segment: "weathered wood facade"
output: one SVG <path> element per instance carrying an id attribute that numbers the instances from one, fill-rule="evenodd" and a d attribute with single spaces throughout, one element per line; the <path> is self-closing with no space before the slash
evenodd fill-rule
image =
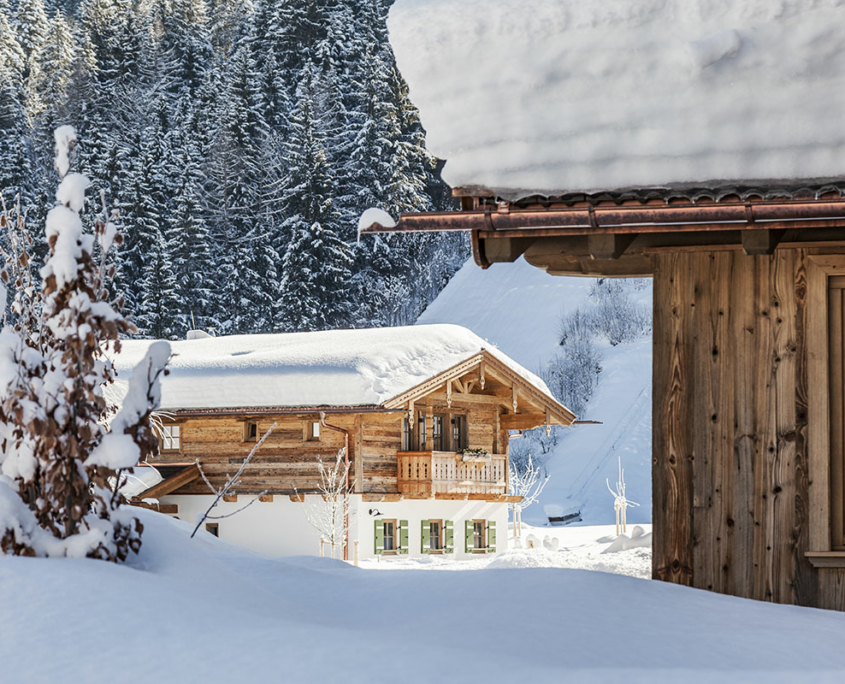
<path id="1" fill-rule="evenodd" d="M 837 192 L 796 190 L 801 198 L 727 193 L 694 201 L 664 190 L 612 200 L 603 195 L 506 201 L 481 188 L 457 190 L 464 211 L 456 214 L 403 216 L 396 230 L 472 229 L 475 260 L 482 268 L 521 257 L 554 275 L 639 276 L 654 277 L 653 429 L 654 578 L 733 595 L 776 602 L 845 610 L 845 294 L 845 201 Z"/>
<path id="2" fill-rule="evenodd" d="M 295 497 L 319 492 L 319 459 L 329 464 L 347 444 L 354 492 L 368 501 L 441 498 L 508 502 L 508 430 L 533 428 L 546 424 L 571 424 L 574 415 L 485 351 L 379 407 L 355 407 L 314 409 L 174 411 L 164 419 L 164 426 L 178 426 L 178 448 L 164 449 L 149 463 L 159 467 L 191 465 L 198 461 L 211 484 L 217 488 L 236 472 L 259 438 L 275 424 L 273 431 L 259 449 L 240 478 L 239 494 Z M 193 477 L 167 494 L 208 495 L 210 490 L 201 477 Z M 482 451 L 487 455 L 475 460 L 460 453 L 464 448 Z"/>

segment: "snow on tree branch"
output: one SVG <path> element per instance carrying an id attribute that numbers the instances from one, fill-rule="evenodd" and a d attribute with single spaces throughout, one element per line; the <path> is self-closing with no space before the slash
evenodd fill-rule
<path id="1" fill-rule="evenodd" d="M 511 465 L 509 471 L 509 491 L 512 496 L 523 497 L 520 501 L 511 504 L 514 516 L 514 536 L 521 537 L 522 511 L 536 502 L 550 478 L 547 473 L 544 477 L 542 466 L 536 464 L 529 452 L 524 468 L 519 469 Z"/>
<path id="2" fill-rule="evenodd" d="M 319 495 L 310 499 L 303 496 L 303 511 L 308 522 L 321 535 L 321 540 L 330 545 L 332 558 L 334 558 L 336 548 L 344 548 L 348 537 L 348 518 L 350 503 L 350 495 L 355 482 L 349 482 L 350 464 L 346 459 L 346 449 L 340 449 L 333 464 L 328 467 L 323 461 L 321 456 L 317 457 L 320 482 L 318 486 Z"/>

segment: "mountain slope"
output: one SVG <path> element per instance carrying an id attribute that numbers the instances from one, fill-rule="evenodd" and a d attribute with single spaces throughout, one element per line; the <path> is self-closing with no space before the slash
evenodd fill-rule
<path id="1" fill-rule="evenodd" d="M 605 484 L 616 485 L 619 456 L 625 471 L 628 498 L 642 505 L 629 510 L 628 522 L 649 522 L 651 518 L 651 340 L 643 339 L 630 344 L 612 346 L 603 340 L 595 340 L 603 355 L 598 386 L 584 414 L 578 418 L 601 421 L 602 425 L 585 425 L 562 431 L 546 465 L 551 478 L 537 504 L 524 512 L 524 521 L 538 524 L 565 513 L 579 511 L 584 523 L 601 524 L 614 522 L 613 499 Z M 420 317 L 418 323 L 456 323 L 467 327 L 534 372 L 539 372 L 555 354 L 560 352 L 558 326 L 562 315 L 587 304 L 594 280 L 585 278 L 552 277 L 521 260 L 513 264 L 495 266 L 485 271 L 468 261 Z M 651 292 L 649 288 L 635 292 L 635 299 L 643 303 L 650 302 Z"/>

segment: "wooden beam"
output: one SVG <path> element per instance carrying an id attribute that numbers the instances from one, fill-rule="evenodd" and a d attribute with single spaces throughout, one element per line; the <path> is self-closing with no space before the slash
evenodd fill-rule
<path id="1" fill-rule="evenodd" d="M 288 496 L 291 502 L 298 503 L 303 503 L 305 500 L 305 496 L 302 494 L 293 494 Z"/>
<path id="2" fill-rule="evenodd" d="M 199 467 L 194 463 L 171 477 L 166 479 L 137 496 L 133 500 L 154 499 L 158 499 L 174 492 L 180 488 L 196 480 L 199 476 Z"/>
<path id="3" fill-rule="evenodd" d="M 497 406 L 501 404 L 509 407 L 509 402 L 496 395 L 478 394 L 461 394 L 452 396 L 453 401 L 458 403 L 484 405 Z M 448 403 L 448 395 L 444 393 L 432 393 L 426 398 L 442 404 L 444 402 Z"/>
<path id="4" fill-rule="evenodd" d="M 752 230 L 743 230 L 741 234 L 742 246 L 743 252 L 747 255 L 772 255 L 783 237 L 785 230 L 767 230 L 756 229 Z"/>
<path id="5" fill-rule="evenodd" d="M 152 504 L 139 501 L 134 501 L 130 505 L 140 508 L 142 508 L 159 512 L 163 514 L 173 515 L 178 514 L 178 504 Z"/>
<path id="6" fill-rule="evenodd" d="M 272 503 L 274 500 L 274 495 L 270 494 L 266 494 L 259 497 L 259 501 L 265 503 Z"/>
<path id="7" fill-rule="evenodd" d="M 517 260 L 534 242 L 536 238 L 532 237 L 517 237 L 515 238 L 505 238 L 485 241 L 485 255 L 487 260 L 491 263 L 511 263 Z"/>
<path id="8" fill-rule="evenodd" d="M 503 415 L 500 419 L 500 425 L 504 428 L 510 430 L 522 430 L 533 429 L 542 426 L 547 418 L 544 414 L 514 414 L 512 415 Z"/>
<path id="9" fill-rule="evenodd" d="M 452 382 L 453 382 L 457 389 L 459 393 L 464 393 L 465 391 L 464 386 L 460 378 L 454 378 Z"/>
<path id="10" fill-rule="evenodd" d="M 637 234 L 589 234 L 587 238 L 589 255 L 594 260 L 616 260 L 620 258 L 636 238 Z"/>
<path id="11" fill-rule="evenodd" d="M 451 409 L 452 403 L 452 380 L 448 380 L 446 384 L 446 398 L 447 406 Z"/>
<path id="12" fill-rule="evenodd" d="M 238 495 L 236 494 L 232 494 L 234 495 L 229 495 L 223 496 L 223 501 L 226 502 L 234 503 L 238 501 Z"/>

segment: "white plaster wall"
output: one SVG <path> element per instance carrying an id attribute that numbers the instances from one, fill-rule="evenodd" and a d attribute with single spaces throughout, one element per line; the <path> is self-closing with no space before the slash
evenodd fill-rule
<path id="1" fill-rule="evenodd" d="M 359 541 L 358 550 L 361 559 L 374 557 L 374 520 L 380 517 L 409 521 L 409 553 L 398 558 L 423 557 L 421 550 L 421 521 L 425 519 L 441 519 L 454 521 L 454 558 L 467 558 L 464 542 L 464 522 L 469 519 L 495 520 L 497 533 L 497 553 L 507 548 L 508 532 L 508 504 L 470 501 L 413 500 L 391 503 L 377 503 L 363 502 L 361 496 L 353 496 L 350 508 L 350 540 L 349 559 L 353 558 L 355 540 Z M 219 537 L 224 540 L 273 557 L 299 555 L 318 555 L 320 550 L 319 535 L 307 521 L 304 512 L 305 504 L 293 502 L 286 496 L 276 496 L 272 502 L 257 502 L 232 517 L 213 521 L 219 525 Z M 162 503 L 178 505 L 178 518 L 193 524 L 212 502 L 211 495 L 177 496 L 162 497 Z M 224 515 L 235 511 L 249 501 L 251 497 L 239 497 L 237 502 L 219 502 L 214 515 Z M 379 556 L 385 562 L 390 562 L 393 556 Z M 370 510 L 380 512 L 380 516 L 370 515 Z"/>
<path id="2" fill-rule="evenodd" d="M 219 524 L 219 537 L 224 540 L 273 557 L 299 555 L 319 555 L 319 535 L 306 520 L 303 504 L 293 502 L 286 496 L 276 496 L 272 502 L 257 501 L 246 509 L 229 518 L 206 521 Z M 203 513 L 212 502 L 214 497 L 202 495 L 180 496 L 162 497 L 162 503 L 179 505 L 177 518 L 194 524 L 199 514 Z M 235 502 L 220 502 L 214 511 L 214 515 L 224 515 L 235 511 L 254 497 L 242 496 Z"/>

